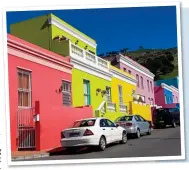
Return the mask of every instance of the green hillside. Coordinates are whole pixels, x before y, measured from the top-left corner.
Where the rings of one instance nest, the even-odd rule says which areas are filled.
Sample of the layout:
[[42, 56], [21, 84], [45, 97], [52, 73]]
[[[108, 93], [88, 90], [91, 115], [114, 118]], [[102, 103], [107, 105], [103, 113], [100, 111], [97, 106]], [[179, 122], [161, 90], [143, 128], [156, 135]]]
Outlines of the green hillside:
[[155, 80], [172, 78], [176, 76], [178, 76], [178, 56], [177, 49], [176, 47], [167, 49], [144, 49], [143, 47], [139, 47], [139, 49], [135, 51], [128, 51], [128, 48], [120, 50], [121, 51], [115, 52], [109, 52], [104, 55], [101, 54], [100, 56], [116, 55], [116, 54], [120, 53], [124, 55], [128, 56], [140, 64], [144, 66], [150, 70], [151, 72], [155, 74]]

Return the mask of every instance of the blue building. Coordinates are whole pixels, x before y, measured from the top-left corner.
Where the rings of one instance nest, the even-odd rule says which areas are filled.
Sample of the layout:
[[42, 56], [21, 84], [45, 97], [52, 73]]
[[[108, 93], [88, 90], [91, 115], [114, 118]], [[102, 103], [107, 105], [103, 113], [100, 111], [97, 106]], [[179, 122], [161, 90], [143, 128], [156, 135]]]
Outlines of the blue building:
[[177, 88], [178, 88], [179, 84], [179, 78], [177, 75], [177, 77], [169, 79], [163, 80], [159, 80], [155, 82], [156, 87], [157, 86], [161, 86], [161, 83], [164, 83], [170, 86], [172, 85], [173, 86]]

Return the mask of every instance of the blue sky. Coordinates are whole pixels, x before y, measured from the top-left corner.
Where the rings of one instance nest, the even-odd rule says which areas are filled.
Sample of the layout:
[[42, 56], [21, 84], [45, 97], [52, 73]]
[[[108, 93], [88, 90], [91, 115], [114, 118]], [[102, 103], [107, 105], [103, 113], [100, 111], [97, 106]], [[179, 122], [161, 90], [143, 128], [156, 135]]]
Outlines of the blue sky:
[[100, 9], [66, 10], [40, 11], [32, 11], [7, 12], [7, 28], [8, 34], [10, 24], [50, 13], [52, 13], [62, 19], [82, 32], [86, 34], [91, 37], [97, 41], [97, 50], [98, 54], [110, 51], [118, 51], [123, 48], [128, 48], [131, 50], [136, 50], [140, 45], [146, 48], [169, 48], [177, 46], [177, 37], [176, 14], [176, 6], [172, 6], [168, 7], [145, 7], [123, 8], [112, 8]]

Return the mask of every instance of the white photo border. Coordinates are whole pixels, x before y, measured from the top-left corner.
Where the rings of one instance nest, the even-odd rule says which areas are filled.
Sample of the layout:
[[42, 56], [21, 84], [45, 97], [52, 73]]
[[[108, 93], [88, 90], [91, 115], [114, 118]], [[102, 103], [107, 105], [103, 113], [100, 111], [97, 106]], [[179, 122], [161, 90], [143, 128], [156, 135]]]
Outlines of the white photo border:
[[[8, 163], [9, 166], [18, 165], [40, 165], [57, 164], [90, 163], [123, 162], [131, 162], [150, 161], [173, 160], [185, 160], [185, 147], [184, 124], [184, 116], [183, 93], [183, 84], [182, 63], [181, 40], [181, 33], [180, 2], [176, 1], [172, 2], [150, 2], [130, 3], [132, 2], [125, 3], [121, 3], [117, 4], [113, 3], [106, 4], [82, 5], [79, 4], [75, 5], [53, 6], [43, 7], [31, 7], [9, 8], [3, 8], [3, 37], [4, 53], [3, 60], [4, 58], [5, 78], [5, 98], [6, 126], [6, 135]], [[115, 8], [122, 7], [120, 8], [137, 7], [153, 7], [156, 6], [176, 6], [177, 16], [177, 34], [178, 56], [179, 78], [179, 84], [180, 106], [180, 118], [181, 124], [180, 122], [181, 136], [181, 156], [171, 156], [149, 157], [144, 157], [122, 158], [118, 158], [84, 159], [61, 160], [36, 161], [12, 161], [11, 157], [10, 122], [9, 94], [8, 71], [8, 64], [7, 41], [7, 33], [6, 16], [6, 12], [15, 11], [20, 11], [53, 10], [83, 9], [110, 8]]]

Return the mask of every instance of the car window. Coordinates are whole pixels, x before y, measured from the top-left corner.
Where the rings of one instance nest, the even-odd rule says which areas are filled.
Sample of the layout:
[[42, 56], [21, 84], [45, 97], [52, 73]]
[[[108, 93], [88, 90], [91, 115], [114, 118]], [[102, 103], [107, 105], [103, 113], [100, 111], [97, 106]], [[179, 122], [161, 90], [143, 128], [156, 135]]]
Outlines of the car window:
[[124, 117], [120, 117], [115, 121], [132, 121], [133, 116], [122, 116]]
[[115, 127], [115, 124], [111, 121], [107, 119], [106, 120], [108, 127]]
[[145, 119], [140, 116], [138, 116], [140, 120], [141, 121], [145, 121]]
[[107, 121], [106, 123], [105, 119], [101, 119], [100, 122], [100, 127], [107, 127]]
[[137, 122], [141, 121], [140, 117], [136, 115], [135, 114], [135, 119]]
[[90, 119], [86, 120], [83, 120], [74, 122], [74, 124], [70, 127], [72, 128], [79, 127], [83, 127], [94, 126], [94, 125], [96, 121], [95, 119]]

